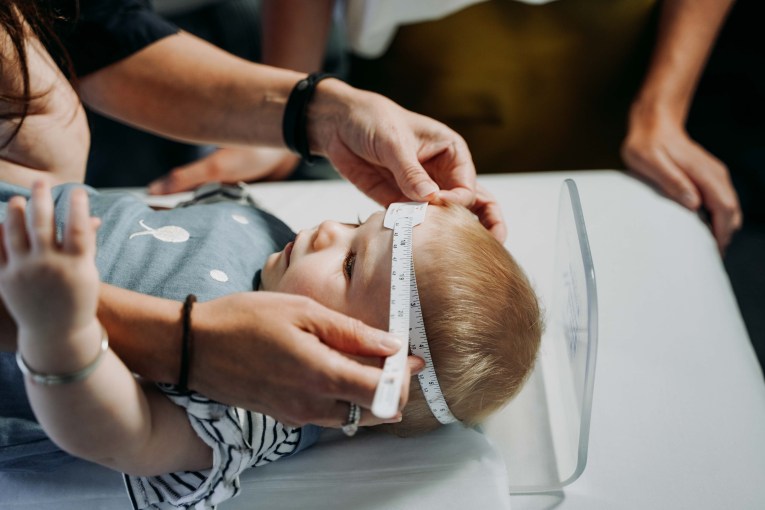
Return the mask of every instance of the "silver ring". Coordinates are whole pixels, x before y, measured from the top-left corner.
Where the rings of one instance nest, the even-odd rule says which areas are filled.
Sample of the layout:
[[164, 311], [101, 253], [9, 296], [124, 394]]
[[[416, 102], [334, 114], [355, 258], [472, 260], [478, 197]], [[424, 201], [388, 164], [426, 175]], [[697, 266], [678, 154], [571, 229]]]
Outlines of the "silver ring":
[[360, 420], [361, 416], [361, 408], [357, 404], [353, 403], [349, 403], [349, 413], [347, 421], [342, 427], [342, 431], [346, 436], [351, 437], [355, 435], [358, 430]]

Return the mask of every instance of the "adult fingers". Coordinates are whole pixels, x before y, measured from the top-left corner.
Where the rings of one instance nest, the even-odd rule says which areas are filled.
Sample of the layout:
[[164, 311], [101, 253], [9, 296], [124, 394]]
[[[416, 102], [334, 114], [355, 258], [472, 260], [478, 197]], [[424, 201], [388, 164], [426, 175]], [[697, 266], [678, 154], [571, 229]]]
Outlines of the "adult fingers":
[[500, 207], [495, 198], [486, 188], [479, 184], [476, 186], [476, 199], [470, 210], [478, 217], [481, 222], [492, 234], [499, 242], [504, 243], [507, 237], [507, 228]]
[[210, 181], [233, 182], [241, 180], [238, 175], [233, 175], [232, 170], [236, 169], [236, 162], [231, 162], [228, 151], [224, 149], [220, 149], [207, 156], [191, 163], [175, 168], [166, 175], [156, 180], [149, 185], [148, 192], [152, 194], [168, 194], [191, 190]]
[[738, 207], [734, 212], [728, 206], [724, 205], [721, 210], [715, 210], [712, 214], [712, 229], [720, 251], [723, 254], [731, 241], [734, 233], [741, 228], [742, 222], [742, 213]]
[[29, 210], [27, 217], [27, 228], [30, 242], [32, 249], [36, 250], [49, 248], [55, 241], [55, 228], [53, 218], [53, 203], [49, 185], [44, 181], [34, 181], [31, 192], [31, 199], [28, 206]]
[[[312, 362], [313, 369], [303, 373], [309, 376], [305, 389], [317, 398], [354, 402], [364, 407], [371, 407], [377, 385], [382, 372], [378, 367], [359, 362], [347, 356], [358, 353], [362, 344], [368, 342], [367, 338], [380, 332], [344, 315], [325, 308], [312, 300], [306, 298], [300, 308], [303, 312], [299, 318], [303, 323], [299, 325], [305, 338], [301, 342], [304, 357]], [[389, 349], [374, 340], [368, 349], [375, 351], [369, 355], [381, 357], [394, 353], [397, 349]], [[322, 413], [325, 419], [330, 418]]]
[[[348, 423], [350, 416], [350, 402], [337, 401], [328, 411], [329, 413], [327, 420], [322, 420], [324, 426], [335, 428], [339, 428]], [[374, 426], [386, 423], [397, 423], [401, 421], [402, 415], [400, 412], [392, 418], [388, 419], [382, 419], [374, 416], [369, 408], [361, 407], [360, 412], [359, 426]]]
[[[380, 369], [360, 364], [334, 351], [330, 351], [329, 355], [325, 357], [323, 369], [316, 375], [320, 378], [315, 381], [315, 388], [322, 397], [343, 401], [354, 402], [366, 408], [371, 407], [379, 380], [382, 373]], [[333, 418], [337, 416], [331, 414], [325, 418]]]
[[[313, 359], [321, 359], [320, 369], [316, 373], [311, 386], [312, 391], [322, 398], [331, 398], [341, 401], [354, 402], [365, 408], [371, 408], [375, 393], [383, 371], [376, 367], [360, 363], [323, 345], [324, 351], [310, 354]], [[405, 407], [408, 397], [409, 368], [407, 364], [399, 404], [399, 409]], [[311, 349], [311, 343], [308, 339], [305, 344], [307, 349]], [[330, 419], [332, 415], [324, 417]]]
[[669, 156], [664, 149], [659, 148], [645, 149], [627, 145], [622, 151], [622, 157], [629, 168], [654, 183], [669, 197], [688, 208], [695, 211], [700, 207], [701, 203], [700, 191], [689, 177]]
[[[500, 207], [495, 198], [489, 192], [479, 185], [477, 185], [474, 197], [470, 190], [463, 188], [446, 191], [440, 191], [436, 203], [443, 201], [447, 201], [464, 205], [477, 216], [481, 223], [499, 242], [504, 243], [507, 237], [507, 227]], [[456, 193], [460, 193], [459, 198], [453, 198]], [[472, 200], [467, 199], [468, 196], [472, 196]]]
[[299, 162], [298, 158], [287, 150], [263, 147], [227, 147], [221, 148], [204, 158], [186, 165], [174, 169], [166, 176], [150, 184], [149, 192], [153, 194], [161, 194], [178, 192], [193, 189], [207, 182], [218, 181], [231, 183], [240, 181], [281, 180], [289, 176]]
[[19, 196], [14, 196], [8, 202], [5, 222], [4, 237], [4, 245], [8, 259], [12, 260], [15, 255], [28, 252], [30, 244], [27, 236], [25, 216], [26, 198]]
[[389, 167], [394, 176], [399, 187], [404, 195], [413, 201], [424, 202], [432, 200], [436, 195], [439, 189], [435, 182], [432, 180], [423, 167], [418, 162], [410, 160], [398, 160]]
[[89, 200], [86, 191], [80, 188], [72, 191], [70, 198], [70, 205], [69, 214], [64, 234], [63, 245], [64, 251], [74, 254], [88, 254], [95, 253], [95, 234], [94, 223], [90, 217]]
[[[354, 402], [366, 408], [371, 408], [378, 385], [382, 374], [382, 370], [359, 364], [346, 358], [347, 362], [335, 365], [335, 374], [330, 376], [334, 383], [334, 393], [339, 400]], [[405, 367], [399, 398], [399, 410], [403, 409], [407, 403], [409, 394], [410, 373], [409, 362]]]
[[508, 232], [507, 227], [498, 204], [494, 203], [489, 203], [473, 208], [472, 212], [478, 216], [482, 224], [500, 243], [504, 243], [506, 241]]
[[403, 194], [411, 200], [425, 202], [432, 200], [440, 189], [436, 183], [421, 164], [416, 149], [416, 141], [412, 139], [394, 141], [380, 151], [381, 156], [381, 164], [391, 172], [395, 179], [398, 186]]
[[425, 367], [425, 361], [421, 358], [417, 356], [409, 355], [407, 360], [407, 364], [412, 375], [416, 375], [420, 373]]
[[148, 193], [156, 195], [168, 194], [191, 190], [207, 182], [219, 180], [219, 166], [210, 163], [209, 156], [183, 166], [175, 168], [166, 175], [152, 182], [148, 187]]
[[439, 199], [447, 200], [468, 207], [472, 207], [476, 199], [476, 173], [472, 158], [465, 142], [460, 136], [444, 127], [444, 131], [432, 136], [437, 136], [441, 141], [434, 144], [428, 144], [420, 150], [419, 156], [428, 172], [440, 188]]
[[[401, 421], [403, 412], [399, 411], [394, 417], [387, 419], [376, 417], [370, 409], [362, 406], [360, 424], [362, 426], [373, 426], [388, 423], [397, 423]], [[409, 356], [407, 362], [409, 373], [413, 376], [420, 372], [425, 366], [424, 360], [415, 356]], [[333, 416], [343, 416], [344, 411], [346, 415], [346, 420], [349, 413], [349, 402], [339, 401], [331, 412]], [[402, 411], [406, 404], [406, 399], [403, 397], [409, 395], [409, 390], [412, 378], [407, 375], [404, 378], [402, 385], [402, 398], [399, 408]], [[332, 424], [329, 418], [330, 425], [335, 427], [344, 425], [346, 421]]]
[[383, 357], [396, 353], [401, 347], [401, 341], [393, 334], [368, 326], [362, 322], [325, 307], [312, 300], [308, 300], [303, 308], [306, 312], [307, 322], [303, 324], [305, 329], [316, 336], [325, 344], [346, 354], [364, 356], [378, 356]]
[[353, 184], [361, 191], [381, 205], [386, 206], [394, 202], [408, 199], [402, 193], [395, 178], [388, 169], [376, 164], [370, 163], [360, 157], [341, 144], [333, 144], [333, 149], [330, 160], [340, 174]]
[[[405, 406], [408, 400], [411, 378], [409, 369], [411, 364], [416, 365], [419, 369], [419, 364], [416, 362], [407, 363], [403, 377], [399, 405], [399, 412], [391, 418], [381, 418], [374, 415], [371, 411], [371, 404], [372, 400], [360, 400], [353, 398], [342, 398], [338, 399], [338, 404], [327, 410], [330, 414], [326, 416], [325, 423], [333, 427], [341, 426], [347, 422], [347, 418], [343, 421], [337, 421], [338, 417], [342, 417], [343, 410], [348, 417], [349, 403], [353, 402], [359, 405], [362, 409], [362, 416], [359, 424], [366, 426], [382, 424], [383, 423], [396, 423], [400, 421], [401, 417], [401, 411]], [[376, 379], [379, 383], [379, 374]]]
[[701, 191], [704, 203], [711, 215], [712, 223], [712, 230], [721, 252], [725, 249], [731, 240], [733, 233], [741, 227], [742, 215], [737, 195], [730, 180], [728, 171], [725, 165], [700, 147], [693, 145], [688, 151], [678, 154], [676, 158], [681, 166], [686, 170]]
[[446, 201], [460, 205], [471, 209], [474, 206], [476, 197], [474, 191], [465, 187], [453, 187], [455, 188], [439, 190], [435, 200], [430, 200], [437, 203], [442, 201]]
[[401, 396], [398, 404], [399, 412], [391, 418], [379, 418], [373, 414], [371, 410], [367, 411], [366, 418], [363, 413], [361, 417], [361, 422], [363, 426], [379, 425], [385, 423], [399, 423], [402, 418], [402, 412], [409, 398], [409, 389], [412, 383], [412, 377], [421, 372], [425, 367], [425, 360], [417, 356], [408, 356], [406, 363], [406, 369], [404, 373], [404, 378], [401, 384]]

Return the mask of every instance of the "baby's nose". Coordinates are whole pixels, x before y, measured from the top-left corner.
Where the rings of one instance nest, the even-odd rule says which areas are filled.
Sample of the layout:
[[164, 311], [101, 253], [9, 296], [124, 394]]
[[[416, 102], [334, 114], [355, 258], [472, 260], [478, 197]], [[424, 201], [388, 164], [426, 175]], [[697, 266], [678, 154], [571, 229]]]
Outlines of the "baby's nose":
[[342, 226], [340, 223], [333, 221], [324, 221], [318, 226], [316, 234], [313, 241], [313, 246], [314, 250], [320, 250], [328, 247], [335, 243], [342, 230]]

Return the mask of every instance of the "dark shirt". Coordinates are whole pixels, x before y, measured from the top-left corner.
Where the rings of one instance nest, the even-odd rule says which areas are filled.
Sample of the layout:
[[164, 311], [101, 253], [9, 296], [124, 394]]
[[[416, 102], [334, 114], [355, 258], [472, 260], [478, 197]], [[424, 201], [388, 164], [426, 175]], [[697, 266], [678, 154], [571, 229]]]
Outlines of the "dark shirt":
[[57, 24], [57, 31], [72, 60], [75, 73], [80, 77], [101, 69], [122, 59], [167, 36], [178, 32], [178, 28], [165, 20], [153, 11], [148, 0], [79, 0], [79, 12], [73, 0], [54, 0], [58, 12], [66, 21]]

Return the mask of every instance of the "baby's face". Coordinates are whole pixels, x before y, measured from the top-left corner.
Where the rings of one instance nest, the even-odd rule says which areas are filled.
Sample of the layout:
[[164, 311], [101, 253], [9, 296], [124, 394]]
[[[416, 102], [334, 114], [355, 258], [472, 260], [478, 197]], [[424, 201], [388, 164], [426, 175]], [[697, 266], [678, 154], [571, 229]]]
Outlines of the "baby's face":
[[[284, 292], [307, 296], [330, 308], [361, 320], [374, 327], [387, 330], [390, 280], [392, 230], [383, 227], [384, 211], [372, 215], [363, 223], [359, 225], [325, 221], [315, 228], [301, 231], [282, 251], [271, 255], [266, 262], [261, 275], [261, 290]], [[414, 229], [413, 236], [417, 245], [426, 242], [430, 235], [427, 220]]]

